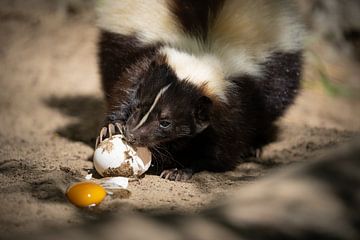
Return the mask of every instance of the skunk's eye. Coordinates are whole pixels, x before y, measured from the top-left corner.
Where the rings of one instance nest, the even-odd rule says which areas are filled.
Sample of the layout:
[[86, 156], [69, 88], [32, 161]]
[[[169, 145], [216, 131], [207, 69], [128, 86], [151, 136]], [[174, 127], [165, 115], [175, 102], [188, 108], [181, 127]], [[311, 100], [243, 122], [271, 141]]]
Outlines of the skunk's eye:
[[171, 122], [167, 120], [160, 120], [159, 125], [161, 128], [165, 129], [170, 127], [171, 126]]

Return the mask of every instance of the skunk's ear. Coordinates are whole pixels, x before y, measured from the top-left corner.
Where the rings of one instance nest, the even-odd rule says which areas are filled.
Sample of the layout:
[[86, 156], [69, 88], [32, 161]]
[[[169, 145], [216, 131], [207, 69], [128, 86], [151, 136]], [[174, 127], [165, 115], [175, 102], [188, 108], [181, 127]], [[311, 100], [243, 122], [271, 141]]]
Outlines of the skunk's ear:
[[212, 102], [209, 97], [203, 96], [198, 99], [195, 109], [195, 114], [194, 112], [196, 125], [197, 130], [195, 131], [199, 132], [203, 131], [205, 128], [209, 126], [210, 119], [210, 115], [212, 104]]

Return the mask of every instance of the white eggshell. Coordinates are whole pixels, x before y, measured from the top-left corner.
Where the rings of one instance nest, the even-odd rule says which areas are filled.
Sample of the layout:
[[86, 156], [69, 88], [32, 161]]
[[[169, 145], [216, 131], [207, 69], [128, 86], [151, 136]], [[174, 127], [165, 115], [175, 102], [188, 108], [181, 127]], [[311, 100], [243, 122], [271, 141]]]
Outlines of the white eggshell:
[[[142, 174], [147, 171], [150, 166], [151, 162], [151, 152], [146, 148], [139, 148], [135, 149], [124, 141], [122, 135], [115, 135], [110, 138], [103, 140], [98, 146], [95, 150], [93, 160], [95, 168], [102, 177], [106, 171], [113, 169], [117, 169], [123, 166], [131, 167], [133, 172], [133, 176], [138, 176]], [[117, 173], [115, 176], [119, 176]]]

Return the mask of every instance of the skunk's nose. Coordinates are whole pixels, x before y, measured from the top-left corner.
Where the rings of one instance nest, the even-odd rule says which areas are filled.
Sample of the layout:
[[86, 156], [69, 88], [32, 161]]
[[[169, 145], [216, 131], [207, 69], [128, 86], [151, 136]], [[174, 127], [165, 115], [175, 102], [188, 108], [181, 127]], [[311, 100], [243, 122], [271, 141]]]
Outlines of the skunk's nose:
[[134, 144], [136, 141], [135, 137], [133, 133], [131, 133], [131, 132], [126, 126], [124, 134], [125, 138], [126, 141], [130, 144]]
[[133, 134], [129, 134], [126, 138], [126, 139], [129, 144], [133, 144], [137, 141], [136, 140]]

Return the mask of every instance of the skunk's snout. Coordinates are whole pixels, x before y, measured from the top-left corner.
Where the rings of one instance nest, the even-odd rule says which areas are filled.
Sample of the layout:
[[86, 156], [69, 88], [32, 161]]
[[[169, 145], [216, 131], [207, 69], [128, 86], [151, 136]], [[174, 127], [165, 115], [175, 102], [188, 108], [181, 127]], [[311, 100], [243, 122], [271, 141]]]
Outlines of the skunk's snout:
[[136, 140], [133, 134], [129, 134], [126, 138], [126, 139], [129, 144], [133, 144], [137, 141]]
[[130, 144], [134, 144], [136, 141], [136, 139], [133, 133], [132, 134], [128, 127], [126, 127], [124, 133], [125, 140]]

